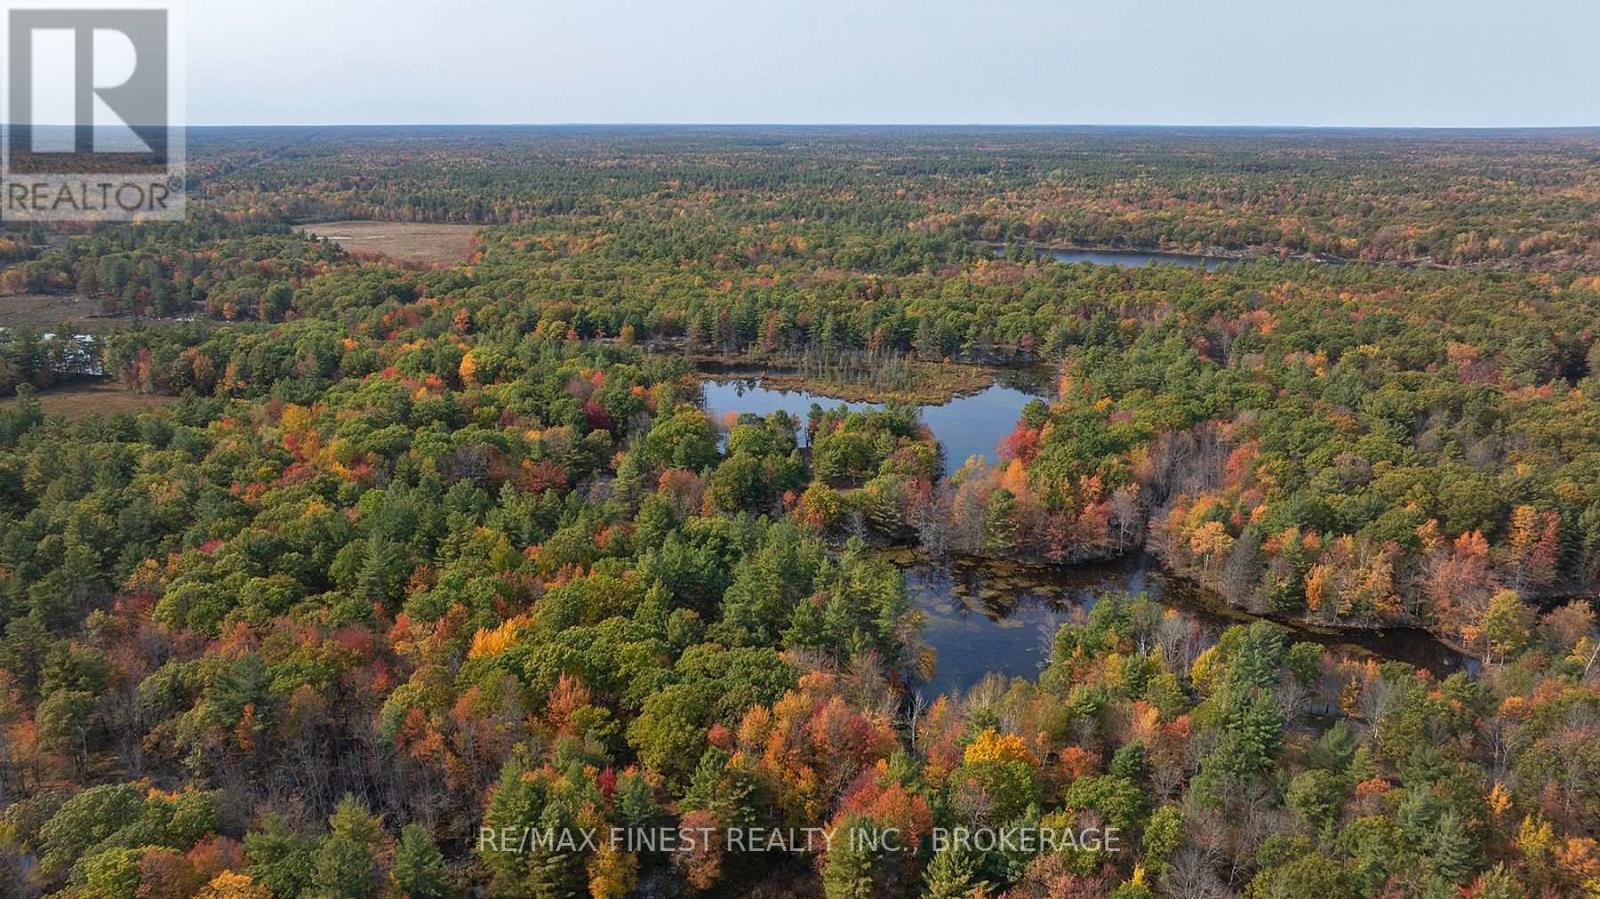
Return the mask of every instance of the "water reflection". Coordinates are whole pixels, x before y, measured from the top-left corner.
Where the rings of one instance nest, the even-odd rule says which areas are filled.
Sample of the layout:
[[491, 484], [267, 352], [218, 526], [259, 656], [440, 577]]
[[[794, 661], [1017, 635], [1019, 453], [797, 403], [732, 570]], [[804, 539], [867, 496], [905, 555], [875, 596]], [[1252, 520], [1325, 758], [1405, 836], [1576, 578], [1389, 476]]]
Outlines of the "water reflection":
[[[965, 691], [993, 672], [1009, 677], [1035, 678], [1048, 661], [1055, 632], [1062, 624], [1083, 618], [1099, 598], [1110, 593], [1145, 594], [1175, 615], [1168, 627], [1169, 650], [1189, 660], [1214, 643], [1225, 627], [1254, 620], [1251, 616], [1225, 606], [1194, 584], [1166, 573], [1154, 558], [1140, 554], [1115, 562], [1056, 568], [1036, 568], [1001, 562], [968, 560], [934, 560], [908, 550], [893, 554], [905, 574], [912, 602], [924, 615], [922, 638], [936, 654], [935, 672], [919, 689], [926, 695]], [[1476, 665], [1423, 632], [1414, 630], [1331, 632], [1295, 629], [1292, 640], [1318, 642], [1338, 652], [1402, 661], [1443, 677], [1460, 670], [1472, 671]]]
[[[981, 456], [991, 463], [997, 461], [999, 443], [1014, 429], [1027, 402], [1046, 396], [1045, 378], [1039, 371], [998, 371], [996, 383], [981, 392], [953, 398], [943, 404], [918, 406], [919, 415], [945, 450], [945, 475], [960, 467], [971, 455]], [[844, 406], [855, 411], [881, 408], [881, 404], [842, 401], [804, 390], [769, 388], [758, 378], [715, 381], [707, 380], [701, 383], [705, 410], [719, 423], [726, 415], [749, 413], [764, 416], [777, 411], [784, 411], [804, 422], [813, 403], [828, 409]], [[799, 438], [806, 440], [803, 427]]]
[[1156, 265], [1173, 265], [1190, 268], [1203, 268], [1207, 271], [1214, 271], [1234, 260], [1215, 257], [1156, 252], [1107, 250], [1041, 249], [1040, 252], [1064, 264], [1083, 263], [1131, 268], [1138, 268]]
[[[1049, 257], [1063, 264], [1086, 263], [1096, 265], [1130, 268], [1141, 268], [1156, 265], [1172, 265], [1188, 268], [1203, 268], [1207, 271], [1215, 271], [1223, 266], [1236, 263], [1240, 260], [1225, 257], [1155, 251], [1104, 249], [1057, 248], [1030, 245], [1025, 245], [1025, 251]], [[1005, 244], [989, 244], [990, 250], [998, 255], [1005, 255], [1011, 248]]]
[[[1189, 658], [1211, 645], [1228, 625], [1254, 620], [1189, 582], [1166, 573], [1154, 558], [1139, 554], [1118, 562], [1045, 569], [993, 561], [933, 560], [905, 550], [891, 554], [903, 570], [914, 604], [924, 615], [923, 639], [937, 655], [935, 673], [919, 689], [926, 695], [967, 690], [990, 673], [1035, 678], [1049, 658], [1054, 634], [1063, 623], [1086, 614], [1099, 597], [1111, 593], [1146, 594], [1178, 615], [1164, 628], [1174, 650]], [[919, 414], [945, 450], [946, 475], [974, 454], [995, 462], [1000, 441], [1013, 430], [1026, 403], [1047, 391], [1041, 371], [997, 371], [997, 383], [984, 391], [937, 405], [919, 407]], [[1298, 629], [1293, 639], [1316, 641], [1339, 651], [1402, 661], [1442, 677], [1476, 665], [1421, 631], [1400, 629], [1341, 632]], [[756, 379], [702, 382], [705, 409], [719, 422], [727, 414], [788, 412], [803, 422], [813, 402], [830, 409], [842, 405], [858, 411], [880, 407], [872, 403], [847, 403], [806, 391], [769, 388]]]

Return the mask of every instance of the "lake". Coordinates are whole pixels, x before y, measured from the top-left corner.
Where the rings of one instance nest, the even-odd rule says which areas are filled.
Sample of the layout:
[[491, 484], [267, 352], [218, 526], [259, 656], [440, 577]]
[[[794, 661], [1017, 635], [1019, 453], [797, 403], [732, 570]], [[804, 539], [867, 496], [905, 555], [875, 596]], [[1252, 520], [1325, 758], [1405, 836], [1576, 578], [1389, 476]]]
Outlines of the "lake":
[[1036, 678], [1048, 660], [1056, 629], [1076, 616], [1087, 613], [1099, 596], [1116, 591], [1149, 592], [1147, 569], [1137, 565], [1086, 565], [1051, 573], [1048, 579], [1037, 572], [973, 560], [935, 560], [907, 553], [896, 559], [905, 574], [910, 601], [923, 614], [922, 640], [935, 652], [935, 668], [931, 677], [917, 687], [925, 696], [964, 692], [993, 672], [1009, 677]]
[[[1099, 598], [1110, 593], [1145, 594], [1176, 614], [1167, 626], [1177, 649], [1189, 658], [1213, 644], [1225, 627], [1254, 620], [1245, 613], [1219, 607], [1201, 588], [1166, 573], [1155, 558], [1140, 553], [1122, 560], [1060, 568], [1041, 568], [967, 559], [937, 560], [904, 549], [890, 554], [904, 572], [913, 605], [923, 613], [922, 640], [936, 653], [933, 676], [914, 688], [927, 697], [970, 689], [990, 673], [1035, 679], [1049, 659], [1054, 636], [1061, 625], [1085, 616]], [[1398, 660], [1430, 671], [1440, 678], [1460, 670], [1474, 671], [1477, 665], [1418, 629], [1327, 633], [1296, 629], [1291, 640], [1317, 642], [1336, 652]]]
[[[1099, 597], [1112, 592], [1144, 593], [1180, 615], [1172, 624], [1190, 653], [1211, 645], [1227, 625], [1253, 620], [1247, 615], [1222, 606], [1192, 584], [1167, 574], [1153, 557], [1141, 554], [1119, 562], [1055, 568], [1039, 568], [979, 560], [934, 560], [905, 549], [890, 554], [904, 573], [912, 603], [924, 616], [922, 639], [935, 653], [935, 673], [916, 688], [926, 696], [969, 690], [989, 673], [1034, 678], [1049, 658], [1051, 642], [1061, 624], [1087, 613]], [[919, 416], [944, 448], [946, 476], [975, 454], [995, 463], [999, 442], [1011, 433], [1028, 401], [1045, 395], [1040, 371], [1000, 370], [995, 384], [983, 391], [941, 404], [918, 406]], [[1440, 677], [1473, 665], [1422, 631], [1392, 629], [1387, 631], [1327, 633], [1297, 631], [1294, 639], [1316, 641], [1342, 652], [1366, 653], [1428, 669]], [[752, 378], [702, 382], [704, 408], [719, 424], [727, 414], [787, 412], [803, 422], [813, 402], [827, 409], [843, 405], [857, 411], [879, 408], [879, 404], [841, 401], [807, 391], [769, 388]]]
[[[1046, 397], [1039, 371], [1000, 371], [994, 384], [979, 393], [954, 398], [942, 404], [918, 406], [919, 416], [945, 450], [945, 475], [959, 468], [970, 456], [981, 456], [992, 464], [998, 459], [998, 444], [1013, 431], [1024, 407], [1031, 400]], [[846, 402], [803, 390], [765, 388], [760, 378], [702, 381], [703, 407], [719, 424], [727, 414], [751, 413], [764, 416], [782, 410], [804, 422], [813, 403], [832, 409], [842, 405], [858, 412], [882, 407], [878, 403]], [[805, 439], [803, 426], [799, 437]]]
[[1156, 265], [1173, 265], [1192, 268], [1203, 268], [1210, 272], [1234, 261], [1226, 258], [1181, 254], [1138, 251], [1035, 248], [1039, 251], [1064, 264], [1082, 263], [1133, 268], [1146, 267]]

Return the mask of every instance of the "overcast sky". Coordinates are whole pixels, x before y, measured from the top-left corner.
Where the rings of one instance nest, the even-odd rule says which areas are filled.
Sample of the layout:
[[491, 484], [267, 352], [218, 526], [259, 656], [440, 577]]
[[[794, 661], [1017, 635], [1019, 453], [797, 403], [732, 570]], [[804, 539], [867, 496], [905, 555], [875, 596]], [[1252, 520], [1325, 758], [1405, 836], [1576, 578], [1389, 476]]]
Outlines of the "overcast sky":
[[1584, 0], [791, 0], [189, 0], [189, 117], [191, 124], [300, 123], [967, 123], [1235, 124], [1395, 126], [1600, 126], [1600, 1]]

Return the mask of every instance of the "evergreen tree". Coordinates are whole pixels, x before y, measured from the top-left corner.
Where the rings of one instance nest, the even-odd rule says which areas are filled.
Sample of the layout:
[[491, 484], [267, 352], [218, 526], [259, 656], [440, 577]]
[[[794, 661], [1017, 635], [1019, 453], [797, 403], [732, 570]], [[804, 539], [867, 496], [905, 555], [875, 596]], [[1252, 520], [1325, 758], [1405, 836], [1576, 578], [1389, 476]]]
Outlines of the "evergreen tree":
[[969, 899], [975, 894], [986, 894], [992, 886], [980, 876], [981, 859], [965, 847], [953, 845], [945, 848], [934, 855], [924, 874], [923, 899]]
[[989, 507], [984, 529], [983, 548], [985, 552], [1001, 556], [1008, 554], [1014, 550], [1016, 541], [1016, 524], [1015, 519], [1016, 503], [1015, 496], [1008, 490], [1001, 488], [995, 490], [990, 499]]
[[390, 875], [395, 886], [406, 899], [443, 899], [451, 894], [451, 873], [441, 852], [421, 824], [413, 822], [402, 829]]
[[526, 894], [534, 899], [575, 899], [583, 893], [582, 871], [578, 860], [569, 849], [562, 845], [561, 836], [568, 831], [569, 823], [557, 804], [546, 805], [539, 817], [536, 831], [549, 838], [529, 853], [526, 883]]
[[246, 872], [252, 880], [264, 886], [275, 896], [298, 896], [310, 886], [316, 862], [315, 856], [316, 848], [315, 841], [308, 837], [295, 833], [280, 816], [272, 814], [265, 817], [263, 830], [249, 832], [244, 842], [247, 855], [251, 862]]
[[873, 878], [874, 858], [869, 846], [865, 844], [865, 835], [873, 831], [873, 821], [861, 816], [852, 816], [836, 829], [829, 848], [823, 875], [823, 885], [827, 899], [873, 899], [876, 895]]
[[1440, 876], [1452, 883], [1458, 883], [1474, 868], [1477, 854], [1475, 842], [1458, 815], [1451, 811], [1445, 811], [1439, 815], [1435, 831], [1432, 835], [1430, 858], [1434, 871]]
[[329, 821], [330, 831], [316, 851], [312, 881], [312, 894], [320, 899], [359, 899], [378, 895], [380, 884], [377, 867], [377, 853], [383, 834], [380, 819], [370, 813], [364, 803], [348, 795], [338, 803]]

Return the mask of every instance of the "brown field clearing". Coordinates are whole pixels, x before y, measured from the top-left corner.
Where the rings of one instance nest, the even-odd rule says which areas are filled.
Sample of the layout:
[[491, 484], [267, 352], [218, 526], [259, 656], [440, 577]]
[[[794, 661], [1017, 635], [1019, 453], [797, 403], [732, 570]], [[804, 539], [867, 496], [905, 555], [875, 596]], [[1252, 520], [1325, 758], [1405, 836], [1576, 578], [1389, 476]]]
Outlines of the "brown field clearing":
[[[36, 397], [47, 416], [63, 416], [69, 419], [80, 419], [96, 415], [111, 415], [122, 412], [135, 412], [158, 407], [172, 401], [173, 397], [138, 393], [123, 388], [114, 382], [108, 381], [82, 381], [37, 392]], [[18, 401], [15, 397], [0, 398], [0, 409], [12, 407]]]
[[150, 323], [178, 321], [182, 319], [139, 317], [126, 314], [111, 316], [102, 314], [100, 300], [69, 294], [50, 295], [36, 294], [0, 294], [0, 328], [18, 328], [43, 333], [57, 332], [62, 325], [69, 325], [71, 333], [98, 333]]
[[480, 226], [421, 223], [399, 223], [368, 221], [344, 221], [303, 225], [301, 231], [334, 241], [348, 252], [380, 255], [402, 261], [444, 266], [457, 264], [469, 257], [471, 237], [479, 230]]
[[0, 328], [23, 328], [35, 331], [49, 331], [65, 322], [90, 330], [111, 326], [118, 320], [99, 318], [100, 306], [98, 302], [83, 296], [23, 294], [19, 295], [0, 295]]

